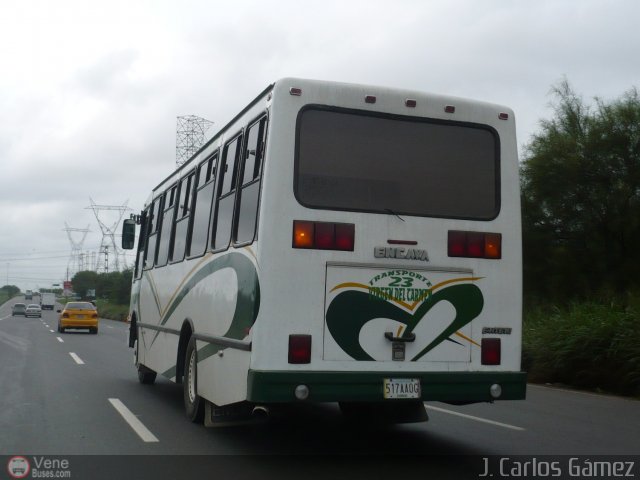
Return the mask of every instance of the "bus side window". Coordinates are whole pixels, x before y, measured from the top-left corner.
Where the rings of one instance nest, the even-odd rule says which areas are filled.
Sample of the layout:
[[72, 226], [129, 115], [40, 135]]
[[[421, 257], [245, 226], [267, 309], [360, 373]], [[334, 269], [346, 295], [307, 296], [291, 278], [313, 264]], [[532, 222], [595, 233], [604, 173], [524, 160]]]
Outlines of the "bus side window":
[[172, 185], [165, 195], [164, 209], [162, 218], [161, 227], [156, 266], [164, 266], [167, 262], [170, 250], [172, 237], [171, 232], [174, 222], [177, 185]]
[[261, 178], [261, 171], [265, 147], [267, 118], [264, 116], [248, 128], [246, 147], [244, 151], [241, 174], [242, 182], [237, 200], [234, 239], [234, 243], [241, 244], [251, 243], [255, 238]]
[[192, 206], [191, 204], [193, 195], [192, 189], [194, 181], [194, 172], [191, 172], [181, 180], [180, 185], [179, 200], [176, 208], [175, 225], [173, 232], [173, 251], [170, 260], [174, 262], [183, 260], [187, 243], [188, 229]]
[[193, 207], [194, 208], [191, 241], [188, 252], [189, 257], [201, 256], [206, 251], [208, 236], [213, 198], [216, 171], [218, 162], [218, 153], [216, 153], [200, 165], [198, 175], [198, 182], [196, 188], [196, 195]]
[[212, 240], [213, 250], [220, 250], [228, 248], [231, 235], [237, 177], [238, 158], [240, 154], [242, 142], [242, 135], [238, 135], [237, 137], [226, 144], [223, 151], [218, 183], [217, 210], [213, 229], [215, 233]]
[[144, 254], [145, 250], [147, 234], [147, 218], [149, 214], [149, 208], [148, 210], [143, 211], [141, 216], [140, 223], [140, 232], [138, 242], [138, 246], [136, 255], [135, 278], [137, 279], [141, 278], [143, 267]]
[[148, 269], [153, 267], [155, 261], [157, 246], [158, 229], [160, 222], [160, 217], [161, 201], [163, 197], [157, 197], [150, 210], [151, 214], [148, 220], [149, 227], [144, 258], [144, 269]]

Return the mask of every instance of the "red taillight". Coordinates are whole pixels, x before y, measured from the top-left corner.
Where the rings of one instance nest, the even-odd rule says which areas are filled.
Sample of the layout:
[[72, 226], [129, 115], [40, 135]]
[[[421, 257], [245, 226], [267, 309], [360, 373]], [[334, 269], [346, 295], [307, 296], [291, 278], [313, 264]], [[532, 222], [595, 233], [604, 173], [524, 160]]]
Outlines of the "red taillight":
[[92, 313], [92, 318], [97, 319], [98, 317], [98, 316], [95, 312], [93, 315]]
[[69, 314], [67, 313], [63, 313], [62, 316], [62, 318], [69, 318]]
[[294, 220], [293, 225], [293, 233], [292, 248], [309, 249], [354, 251], [355, 225], [342, 223], [318, 222]]
[[376, 96], [370, 95], [366, 95], [365, 98], [365, 102], [369, 104], [373, 104], [376, 103]]
[[315, 223], [314, 248], [321, 249], [332, 249], [335, 245], [335, 225], [331, 223], [319, 222]]
[[355, 225], [353, 224], [348, 224], [340, 223], [335, 225], [335, 246], [337, 250], [350, 251], [354, 251]]
[[289, 335], [288, 362], [292, 364], [308, 364], [311, 360], [311, 335]]
[[492, 259], [501, 259], [501, 233], [474, 232], [458, 231], [448, 231], [448, 257], [462, 257]]
[[483, 338], [481, 341], [481, 365], [499, 365], [501, 362], [501, 340], [498, 338]]

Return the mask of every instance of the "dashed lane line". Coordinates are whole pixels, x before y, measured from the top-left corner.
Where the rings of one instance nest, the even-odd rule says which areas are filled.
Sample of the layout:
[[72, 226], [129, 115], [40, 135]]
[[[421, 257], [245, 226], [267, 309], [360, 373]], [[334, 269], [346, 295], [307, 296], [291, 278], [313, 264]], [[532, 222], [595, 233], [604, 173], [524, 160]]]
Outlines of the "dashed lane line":
[[60, 343], [64, 343], [64, 340], [60, 337], [56, 337], [57, 339]]
[[116, 398], [109, 398], [109, 401], [112, 405], [135, 432], [144, 442], [159, 442], [158, 438], [123, 404], [123, 402]]
[[69, 352], [69, 354], [77, 364], [81, 365], [85, 363], [84, 362], [78, 355], [73, 352]]
[[439, 412], [457, 416], [468, 419], [501, 427], [518, 431], [524, 431], [524, 428], [508, 424], [487, 419], [466, 414], [429, 405], [424, 406], [429, 410], [437, 411]]

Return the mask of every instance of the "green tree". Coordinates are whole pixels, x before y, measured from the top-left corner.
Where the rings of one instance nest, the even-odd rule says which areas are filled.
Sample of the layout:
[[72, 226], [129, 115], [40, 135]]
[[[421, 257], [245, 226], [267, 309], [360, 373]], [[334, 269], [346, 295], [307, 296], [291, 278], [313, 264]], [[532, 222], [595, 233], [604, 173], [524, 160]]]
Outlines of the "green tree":
[[6, 285], [0, 288], [0, 290], [1, 290], [5, 291], [8, 297], [12, 297], [20, 293], [20, 288], [14, 285]]
[[126, 270], [121, 272], [98, 273], [91, 271], [85, 271], [79, 272], [72, 278], [72, 284], [75, 292], [85, 298], [88, 290], [95, 290], [98, 298], [108, 300], [111, 304], [128, 305], [130, 294], [132, 275], [132, 270]]
[[528, 295], [559, 299], [590, 296], [602, 293], [616, 294], [639, 285], [637, 270], [640, 260], [640, 98], [635, 88], [610, 103], [596, 97], [594, 105], [586, 105], [565, 80], [553, 88], [555, 117], [541, 122], [541, 130], [526, 147], [521, 169], [524, 251], [525, 291]]
[[71, 281], [74, 291], [78, 294], [83, 298], [86, 298], [87, 291], [90, 290], [97, 289], [99, 276], [98, 272], [90, 271], [82, 271], [75, 274]]

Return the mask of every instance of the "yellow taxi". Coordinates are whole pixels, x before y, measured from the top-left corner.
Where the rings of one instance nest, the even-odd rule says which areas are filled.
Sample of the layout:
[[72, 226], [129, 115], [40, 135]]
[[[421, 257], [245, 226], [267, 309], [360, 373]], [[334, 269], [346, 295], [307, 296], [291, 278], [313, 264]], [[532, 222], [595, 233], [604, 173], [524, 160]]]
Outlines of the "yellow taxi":
[[97, 309], [91, 302], [68, 302], [65, 306], [63, 310], [57, 310], [60, 314], [58, 322], [58, 331], [63, 334], [67, 328], [76, 329], [87, 329], [94, 334], [98, 334], [98, 326], [99, 322]]

